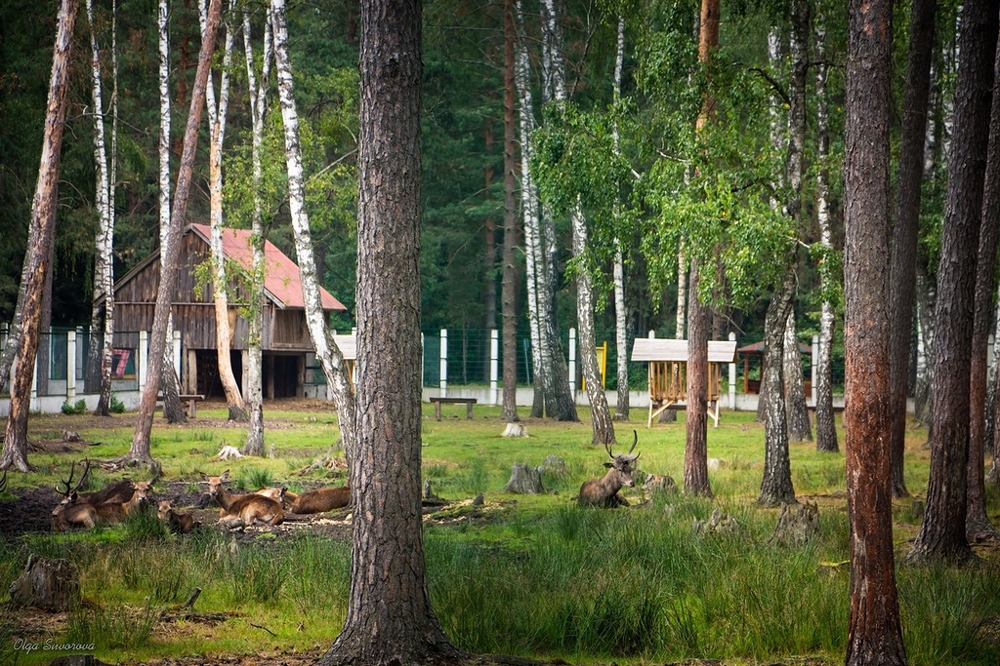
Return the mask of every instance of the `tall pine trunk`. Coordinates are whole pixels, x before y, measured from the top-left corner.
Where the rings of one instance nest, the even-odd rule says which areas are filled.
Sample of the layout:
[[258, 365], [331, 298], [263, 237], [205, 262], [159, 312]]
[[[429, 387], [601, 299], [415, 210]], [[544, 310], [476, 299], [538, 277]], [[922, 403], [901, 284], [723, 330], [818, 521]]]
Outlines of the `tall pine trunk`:
[[[989, 131], [989, 144], [986, 167], [975, 290], [974, 319], [970, 373], [970, 417], [966, 532], [970, 542], [997, 540], [1000, 534], [988, 517], [986, 507], [984, 469], [985, 461], [985, 420], [989, 334], [993, 315], [992, 298], [994, 290], [998, 233], [1000, 218], [1000, 95], [994, 89]], [[998, 57], [994, 70], [996, 76], [1000, 62]]]
[[983, 137], [988, 136], [1000, 5], [999, 0], [972, 0], [964, 5], [959, 35], [959, 66], [956, 86], [954, 123], [949, 154], [949, 176], [937, 284], [937, 305], [935, 311], [935, 344], [932, 399], [933, 437], [931, 444], [931, 465], [924, 520], [908, 560], [915, 562], [938, 561], [968, 561], [973, 555], [966, 536], [971, 352], [977, 260], [987, 147]]
[[519, 421], [516, 399], [517, 383], [517, 326], [516, 297], [517, 293], [515, 255], [517, 244], [517, 223], [515, 169], [515, 99], [516, 95], [515, 72], [515, 41], [516, 37], [513, 0], [505, 0], [504, 5], [504, 177], [504, 222], [502, 287], [501, 291], [503, 338], [503, 409], [501, 417], [507, 424]]
[[850, 608], [845, 662], [847, 666], [889, 666], [906, 664], [895, 578], [892, 526], [891, 481], [888, 451], [889, 415], [889, 314], [886, 307], [890, 293], [886, 268], [889, 258], [889, 126], [892, 25], [891, 0], [851, 0], [849, 14], [849, 44], [846, 68], [846, 120], [843, 176], [845, 196], [845, 332], [846, 386], [845, 439], [850, 540]]
[[910, 39], [904, 100], [902, 137], [899, 152], [899, 167], [890, 275], [891, 285], [890, 305], [892, 313], [890, 332], [890, 406], [892, 422], [890, 444], [893, 496], [902, 497], [909, 495], [904, 477], [907, 384], [913, 316], [917, 245], [928, 104], [930, 88], [930, 69], [935, 31], [936, 0], [914, 0], [910, 21]]
[[[193, 173], [200, 121], [210, 72], [210, 68], [221, 11], [221, 0], [211, 0], [206, 27], [201, 45], [189, 112], [169, 225], [166, 231], [166, 241], [160, 251], [160, 278], [155, 304], [146, 385], [141, 397], [133, 440], [124, 460], [154, 464], [150, 449], [150, 436], [157, 394], [165, 374], [169, 324], [173, 298], [179, 269], [180, 245]], [[165, 403], [168, 394], [172, 392], [168, 385], [164, 390]]]
[[28, 248], [23, 272], [25, 276], [24, 297], [20, 315], [20, 344], [18, 348], [7, 423], [0, 459], [0, 469], [14, 468], [23, 472], [30, 471], [27, 456], [27, 430], [31, 388], [40, 332], [41, 299], [47, 274], [52, 270], [49, 261], [50, 249], [54, 242], [62, 137], [67, 106], [67, 93], [73, 31], [78, 10], [78, 0], [63, 0], [60, 6], [50, 79], [40, 164], [32, 206], [32, 215], [29, 227]]
[[379, 664], [454, 663], [463, 655], [450, 644], [432, 611], [426, 582], [421, 517], [421, 382], [420, 309], [421, 131], [421, 0], [372, 0], [361, 4], [359, 180], [357, 321], [358, 325], [358, 441], [349, 476], [356, 506], [353, 523], [350, 593], [343, 630], [319, 664]]

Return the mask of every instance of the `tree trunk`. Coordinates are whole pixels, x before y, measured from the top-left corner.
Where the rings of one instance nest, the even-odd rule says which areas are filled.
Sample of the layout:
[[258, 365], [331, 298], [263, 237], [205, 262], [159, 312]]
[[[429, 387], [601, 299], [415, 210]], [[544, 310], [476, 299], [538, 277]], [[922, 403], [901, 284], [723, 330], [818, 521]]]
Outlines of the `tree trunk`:
[[319, 282], [305, 202], [302, 162], [287, 33], [284, 10], [284, 0], [273, 0], [271, 6], [275, 61], [278, 83], [278, 90], [283, 122], [288, 180], [289, 203], [306, 315], [307, 328], [328, 383], [337, 412], [345, 454], [350, 465], [353, 458], [358, 435], [355, 426], [355, 400], [343, 355], [332, 338], [322, 308]]
[[47, 273], [51, 271], [49, 256], [54, 239], [62, 138], [67, 105], [66, 101], [73, 30], [78, 9], [78, 0], [63, 0], [60, 7], [57, 32], [54, 46], [42, 149], [29, 229], [28, 248], [24, 271], [24, 297], [19, 320], [21, 341], [18, 349], [7, 424], [0, 460], [0, 469], [15, 468], [24, 472], [31, 471], [27, 459], [27, 430], [31, 389], [40, 331], [41, 298]]
[[[623, 242], [620, 237], [615, 236], [615, 254], [613, 272], [615, 304], [617, 373], [617, 401], [614, 419], [628, 421], [630, 413], [629, 369], [628, 362], [630, 345], [629, 324], [629, 311], [626, 302]], [[614, 99], [616, 104], [620, 104], [622, 74], [624, 65], [625, 35], [625, 18], [620, 15], [618, 21], [614, 83]], [[620, 152], [619, 143], [619, 132], [617, 122], [613, 129], [614, 147], [616, 154]], [[620, 210], [621, 205], [619, 200], [615, 205], [616, 218]]]
[[917, 240], [923, 170], [923, 157], [930, 83], [930, 66], [935, 34], [935, 17], [937, 0], [915, 0], [911, 9], [910, 36], [896, 200], [896, 220], [894, 225], [890, 277], [892, 286], [890, 298], [891, 315], [890, 338], [890, 406], [892, 422], [890, 445], [893, 497], [904, 497], [908, 495], [903, 473], [905, 444], [907, 383], [913, 317]]
[[[834, 307], [829, 295], [833, 285], [840, 281], [831, 266], [832, 258], [823, 260], [820, 267], [821, 285], [825, 294], [821, 308], [820, 330], [816, 366], [816, 446], [818, 451], [839, 452], [833, 405], [832, 376], [832, 350], [835, 321]], [[817, 162], [824, 164], [829, 153], [829, 119], [825, 46], [826, 30], [822, 14], [817, 20], [816, 49], [817, 58], [816, 73], [816, 122]], [[829, 171], [824, 167], [819, 167], [816, 178], [816, 213], [824, 251], [832, 255], [833, 246], [829, 204]]]
[[199, 126], [210, 71], [210, 67], [221, 10], [221, 0], [211, 0], [206, 27], [200, 51], [181, 157], [170, 221], [160, 255], [160, 280], [157, 292], [150, 346], [147, 382], [141, 397], [133, 440], [125, 459], [131, 461], [154, 463], [150, 451], [150, 437], [157, 393], [164, 375], [164, 361], [167, 348], [169, 322], [179, 265], [180, 245], [193, 173]]
[[924, 519], [916, 541], [907, 558], [914, 562], [939, 561], [967, 561], [973, 556], [966, 537], [966, 526], [970, 399], [969, 393], [974, 301], [987, 146], [982, 137], [988, 136], [1000, 3], [996, 0], [972, 0], [964, 5], [959, 35], [959, 68], [956, 86], [954, 123], [949, 158], [947, 198], [938, 271], [933, 385], [933, 435], [930, 473]]
[[601, 376], [597, 357], [593, 315], [594, 309], [593, 286], [587, 254], [588, 231], [579, 203], [572, 215], [573, 232], [572, 237], [573, 254], [580, 263], [576, 279], [577, 293], [577, 321], [579, 337], [579, 351], [592, 417], [592, 444], [610, 445], [616, 443], [614, 427]]
[[[998, 226], [1000, 222], [1000, 95], [994, 89], [989, 131], [989, 143], [985, 175], [974, 304], [974, 322], [972, 336], [972, 354], [970, 370], [970, 415], [966, 533], [970, 542], [1000, 539], [1000, 533], [991, 522], [986, 511], [984, 470], [985, 460], [985, 412], [989, 337], [993, 314], [992, 301], [997, 252]], [[994, 70], [996, 76], [1000, 62], [998, 57]]]
[[[462, 654], [450, 644], [432, 611], [426, 585], [421, 516], [421, 406], [420, 284], [419, 265], [421, 207], [420, 155], [421, 63], [421, 2], [374, 0], [361, 4], [360, 103], [357, 321], [358, 325], [358, 436], [356, 455], [350, 467], [351, 486], [357, 507], [354, 513], [350, 595], [344, 628], [320, 664], [411, 664], [433, 659], [437, 663], [455, 662]], [[276, 16], [281, 0], [274, 0]]]
[[533, 100], [530, 82], [530, 62], [526, 47], [527, 37], [525, 33], [521, 2], [517, 0], [515, 4], [517, 35], [515, 49], [515, 79], [519, 100], [519, 130], [521, 153], [521, 197], [525, 245], [527, 299], [532, 358], [534, 398], [530, 417], [541, 418], [545, 412], [545, 386], [548, 381], [545, 377], [548, 366], [543, 357], [544, 347], [541, 330], [539, 272], [542, 264], [540, 240], [541, 236], [537, 190], [531, 178], [530, 161], [532, 154], [531, 136], [534, 130]]
[[[579, 421], [574, 397], [570, 388], [567, 368], [557, 323], [556, 302], [558, 249], [556, 244], [555, 223], [550, 207], [543, 204], [539, 239], [540, 263], [536, 264], [536, 286], [537, 290], [540, 340], [542, 345], [541, 359], [546, 367], [543, 376], [545, 413], [559, 421]], [[566, 100], [565, 76], [561, 20], [555, 0], [543, 0], [541, 4], [542, 20], [542, 99], [543, 105], [551, 101], [562, 102]]]
[[271, 12], [268, 6], [264, 28], [262, 68], [259, 83], [254, 64], [249, 10], [244, 6], [243, 15], [244, 47], [246, 60], [252, 119], [252, 171], [254, 197], [252, 219], [252, 272], [249, 293], [251, 304], [248, 322], [248, 338], [246, 404], [249, 415], [247, 438], [243, 448], [244, 455], [264, 456], [263, 394], [262, 379], [262, 351], [265, 267], [264, 262], [264, 229], [262, 211], [263, 205], [259, 194], [259, 186], [262, 176], [261, 156], [263, 140], [264, 120], [272, 54]]
[[[249, 418], [231, 363], [231, 345], [233, 333], [230, 324], [230, 309], [228, 303], [228, 290], [229, 280], [226, 276], [222, 234], [223, 225], [222, 194], [223, 181], [222, 162], [229, 94], [229, 78], [234, 40], [234, 31], [227, 21], [218, 98], [211, 78], [205, 94], [209, 129], [209, 165], [210, 239], [213, 295], [216, 333], [215, 337], [219, 378], [226, 398], [230, 420], [244, 422]], [[206, 13], [205, 0], [199, 0], [199, 16], [203, 32], [205, 27]], [[233, 12], [234, 0], [229, 0], [227, 16]]]
[[885, 305], [888, 301], [889, 221], [889, 131], [892, 6], [890, 0], [851, 0], [849, 15], [849, 45], [846, 73], [846, 122], [844, 177], [846, 242], [845, 247], [845, 337], [846, 383], [845, 439], [850, 540], [850, 606], [846, 666], [902, 665], [906, 663], [894, 573], [890, 467], [887, 447], [890, 424], [889, 401], [889, 323]]
[[918, 264], [916, 281], [917, 339], [917, 375], [914, 393], [915, 412], [914, 417], [917, 422], [928, 427], [928, 447], [933, 437], [933, 420], [931, 416], [932, 403], [931, 405], [934, 347], [934, 312], [936, 305], [935, 285], [928, 277], [925, 268]]
[[701, 268], [697, 260], [692, 258], [690, 281], [688, 329], [687, 380], [686, 394], [687, 412], [683, 487], [686, 494], [711, 497], [712, 493], [708, 476], [707, 445], [708, 345], [711, 312], [698, 298], [699, 274]]
[[782, 286], [773, 295], [765, 316], [763, 368], [761, 400], [765, 398], [763, 388], [765, 384], [770, 386], [764, 406], [765, 454], [764, 470], [758, 502], [764, 506], [778, 506], [785, 503], [796, 503], [790, 469], [787, 418], [783, 396], [782, 361], [785, 323], [791, 309], [795, 286], [794, 272], [790, 270], [786, 273]]
[[21, 316], [24, 304], [25, 292], [27, 286], [29, 265], [26, 261], [22, 267], [18, 292], [18, 296], [13, 317], [5, 342], [2, 354], [0, 354], [0, 393], [5, 393], [9, 391], [11, 369], [20, 345], [21, 335]]
[[504, 212], [503, 269], [501, 296], [502, 300], [503, 348], [503, 408], [501, 419], [508, 424], [519, 421], [516, 402], [517, 380], [517, 314], [516, 309], [517, 279], [517, 268], [515, 264], [515, 253], [517, 245], [517, 220], [515, 182], [515, 97], [516, 93], [515, 74], [515, 42], [514, 5], [513, 0], [505, 0], [504, 8]]
[[[109, 183], [108, 163], [105, 139], [100, 51], [94, 24], [92, 0], [87, 0], [85, 5], [90, 27], [92, 100], [94, 107], [95, 205], [99, 215], [100, 223], [95, 244], [94, 292], [87, 367], [89, 376], [91, 368], [98, 368], [97, 382], [101, 390], [95, 415], [110, 416], [110, 399], [114, 322], [113, 265], [113, 241], [114, 221], [112, 213], [113, 205]], [[106, 377], [107, 393], [103, 391]], [[102, 341], [100, 346], [96, 345], [98, 338]]]
[[784, 397], [788, 414], [788, 425], [790, 441], [795, 442], [812, 441], [812, 437], [801, 365], [801, 355], [796, 330], [793, 307], [789, 313], [785, 324], [783, 358]]

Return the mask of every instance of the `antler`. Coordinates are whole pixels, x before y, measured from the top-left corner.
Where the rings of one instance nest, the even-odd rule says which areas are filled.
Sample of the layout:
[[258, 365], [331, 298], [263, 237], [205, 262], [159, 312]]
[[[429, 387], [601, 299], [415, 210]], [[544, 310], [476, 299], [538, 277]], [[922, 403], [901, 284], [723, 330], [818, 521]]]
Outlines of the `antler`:
[[630, 455], [636, 446], [638, 438], [637, 435], [637, 431], [633, 429], [634, 436], [634, 440], [632, 445], [628, 452]]
[[73, 461], [68, 479], [59, 481], [67, 487], [65, 492], [61, 490], [56, 486], [55, 490], [59, 493], [67, 497], [68, 497], [78, 490], [85, 482], [89, 474], [90, 466], [89, 459], [85, 459], [85, 464], [83, 473], [77, 484], [71, 489], [70, 487], [73, 482], [73, 478], [75, 470], [76, 461]]
[[613, 455], [612, 450], [609, 442], [605, 442], [604, 446], [609, 456], [613, 459], [615, 458], [614, 453]]

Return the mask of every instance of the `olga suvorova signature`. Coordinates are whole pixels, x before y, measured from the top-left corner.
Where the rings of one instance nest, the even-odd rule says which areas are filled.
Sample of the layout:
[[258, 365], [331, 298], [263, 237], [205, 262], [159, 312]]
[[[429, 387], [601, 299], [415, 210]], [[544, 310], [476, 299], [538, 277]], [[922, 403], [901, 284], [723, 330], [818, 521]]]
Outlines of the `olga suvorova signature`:
[[13, 647], [14, 651], [29, 653], [35, 651], [71, 651], [92, 652], [96, 649], [94, 644], [58, 643], [51, 639], [47, 639], [41, 643], [33, 643], [20, 638], [14, 641]]

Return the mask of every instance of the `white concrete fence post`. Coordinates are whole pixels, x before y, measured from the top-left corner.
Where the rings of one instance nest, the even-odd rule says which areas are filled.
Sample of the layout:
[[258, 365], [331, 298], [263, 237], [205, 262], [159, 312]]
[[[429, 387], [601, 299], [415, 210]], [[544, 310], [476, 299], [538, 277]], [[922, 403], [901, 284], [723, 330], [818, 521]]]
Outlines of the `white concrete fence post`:
[[[736, 411], [736, 378], [737, 366], [735, 360], [729, 364], [728, 390], [729, 400], [729, 408]], [[732, 342], [736, 342], [736, 336], [734, 332], [730, 332], [727, 339]]]
[[138, 389], [140, 394], [144, 391], [145, 387], [148, 369], [148, 332], [144, 331], [139, 331], [139, 339], [138, 360], [136, 365], [136, 369], [138, 384]]
[[[181, 382], [181, 359], [182, 355], [181, 340], [181, 332], [175, 329], [172, 333], [172, 347], [173, 363], [178, 382], [179, 387], [184, 386]], [[179, 393], [186, 393], [182, 388]]]
[[66, 401], [71, 404], [75, 400], [76, 392], [76, 340], [77, 334], [75, 330], [71, 330], [67, 332], [66, 374]]
[[447, 396], [447, 374], [448, 370], [447, 363], [447, 340], [448, 334], [447, 329], [441, 329], [440, 332], [439, 377], [440, 394], [443, 398]]
[[577, 381], [576, 362], [577, 332], [575, 328], [569, 328], [569, 386], [571, 393], [575, 400], [578, 386]]
[[490, 404], [495, 405], [499, 404], [498, 399], [499, 344], [498, 332], [497, 329], [490, 329]]

